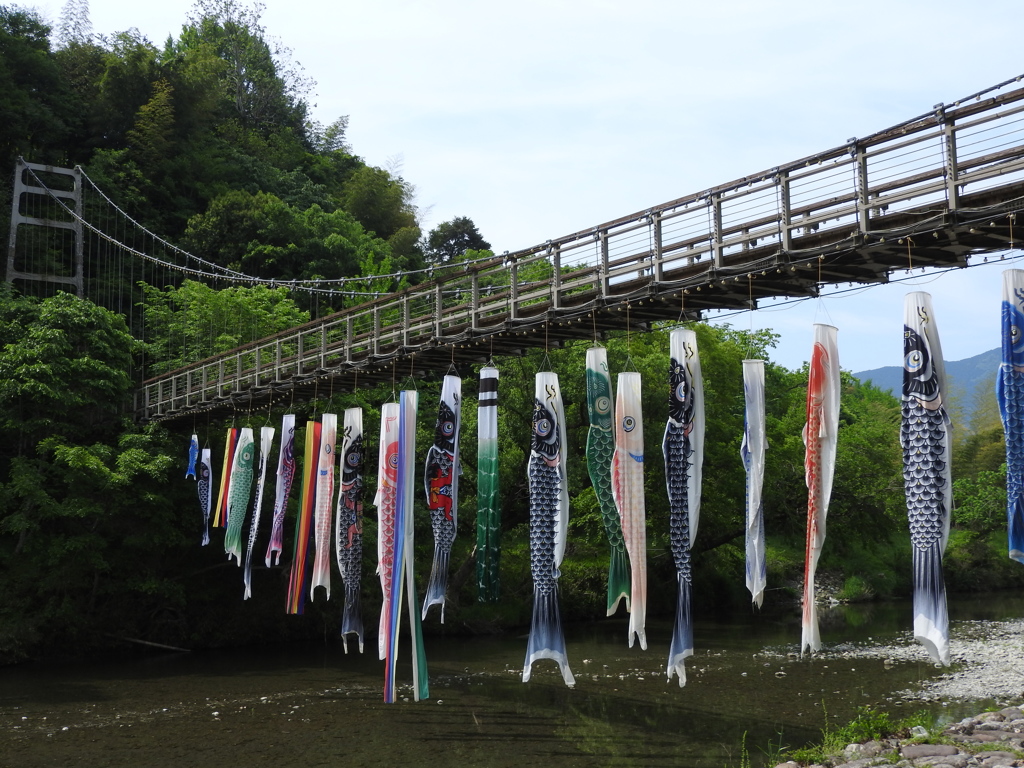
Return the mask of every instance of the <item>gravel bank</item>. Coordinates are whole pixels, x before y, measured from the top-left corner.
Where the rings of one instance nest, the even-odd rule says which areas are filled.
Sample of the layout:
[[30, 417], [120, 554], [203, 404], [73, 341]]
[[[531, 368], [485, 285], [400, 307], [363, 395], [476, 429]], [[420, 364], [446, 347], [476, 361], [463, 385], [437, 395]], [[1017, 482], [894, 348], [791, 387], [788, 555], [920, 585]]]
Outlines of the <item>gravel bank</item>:
[[[938, 701], [966, 701], [988, 699], [1007, 701], [1024, 699], [1024, 620], [1006, 621], [956, 621], [951, 628], [951, 666], [948, 672], [917, 687], [896, 692], [894, 696], [909, 700]], [[889, 660], [893, 663], [932, 663], [923, 647], [914, 640], [911, 632], [905, 632], [892, 644], [880, 645], [871, 642], [830, 646], [817, 654], [815, 658], [853, 659], [866, 658]], [[776, 657], [784, 655], [774, 651], [766, 651], [765, 656]]]

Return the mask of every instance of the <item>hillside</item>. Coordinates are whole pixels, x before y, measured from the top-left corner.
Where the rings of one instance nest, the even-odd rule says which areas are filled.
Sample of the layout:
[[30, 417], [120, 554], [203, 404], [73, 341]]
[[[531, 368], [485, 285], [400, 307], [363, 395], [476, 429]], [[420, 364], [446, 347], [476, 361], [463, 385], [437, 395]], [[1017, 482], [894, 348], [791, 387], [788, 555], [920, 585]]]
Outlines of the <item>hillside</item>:
[[[972, 412], [979, 396], [994, 396], [994, 379], [1001, 357], [1001, 350], [997, 348], [966, 359], [957, 361], [949, 361], [945, 363], [952, 396], [960, 401], [967, 413]], [[895, 396], [899, 396], [902, 386], [903, 367], [887, 366], [852, 374], [862, 382], [870, 381], [881, 389], [889, 391]]]

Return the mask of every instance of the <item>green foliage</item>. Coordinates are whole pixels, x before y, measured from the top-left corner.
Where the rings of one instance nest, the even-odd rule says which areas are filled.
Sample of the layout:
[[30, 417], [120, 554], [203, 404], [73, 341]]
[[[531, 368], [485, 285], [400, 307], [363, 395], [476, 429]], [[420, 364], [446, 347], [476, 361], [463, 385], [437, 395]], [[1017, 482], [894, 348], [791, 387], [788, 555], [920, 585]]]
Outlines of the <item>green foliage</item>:
[[430, 232], [427, 238], [427, 259], [432, 262], [439, 263], [446, 263], [454, 260], [471, 250], [475, 251], [490, 250], [491, 246], [481, 235], [472, 219], [465, 217], [456, 217], [450, 221], [441, 223]]
[[249, 288], [234, 287], [218, 291], [196, 281], [185, 280], [180, 288], [168, 287], [162, 291], [150, 286], [144, 286], [144, 310], [148, 342], [146, 346], [152, 373], [161, 373], [299, 325], [309, 320], [309, 315], [297, 307], [284, 288], [273, 289], [260, 285]]

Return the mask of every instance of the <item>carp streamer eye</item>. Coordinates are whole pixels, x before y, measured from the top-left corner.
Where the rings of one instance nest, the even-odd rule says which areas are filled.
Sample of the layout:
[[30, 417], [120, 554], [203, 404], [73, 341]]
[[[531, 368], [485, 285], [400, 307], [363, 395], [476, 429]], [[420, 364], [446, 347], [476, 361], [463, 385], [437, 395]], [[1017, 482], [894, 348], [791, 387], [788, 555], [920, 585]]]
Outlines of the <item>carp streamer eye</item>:
[[907, 354], [905, 358], [904, 366], [907, 371], [914, 373], [918, 372], [921, 368], [924, 362], [922, 354], [917, 349]]
[[685, 403], [687, 399], [687, 388], [685, 383], [681, 383], [677, 385], [675, 392], [675, 397], [680, 401]]
[[541, 419], [536, 423], [535, 430], [538, 435], [542, 437], [546, 437], [550, 434], [552, 427], [550, 420], [546, 419]]
[[441, 429], [442, 433], [446, 436], [451, 436], [454, 432], [454, 423], [450, 421], [446, 421], [441, 424]]
[[398, 462], [398, 457], [397, 453], [392, 453], [388, 458], [389, 465], [393, 468], [397, 468]]
[[359, 466], [360, 460], [360, 454], [356, 452], [349, 454], [348, 459], [348, 464], [353, 467]]
[[606, 396], [602, 396], [597, 399], [595, 404], [596, 408], [599, 413], [605, 413], [609, 412], [611, 405], [610, 399]]
[[623, 429], [627, 432], [631, 432], [635, 428], [636, 424], [635, 418], [631, 416], [627, 416], [623, 418], [622, 423]]

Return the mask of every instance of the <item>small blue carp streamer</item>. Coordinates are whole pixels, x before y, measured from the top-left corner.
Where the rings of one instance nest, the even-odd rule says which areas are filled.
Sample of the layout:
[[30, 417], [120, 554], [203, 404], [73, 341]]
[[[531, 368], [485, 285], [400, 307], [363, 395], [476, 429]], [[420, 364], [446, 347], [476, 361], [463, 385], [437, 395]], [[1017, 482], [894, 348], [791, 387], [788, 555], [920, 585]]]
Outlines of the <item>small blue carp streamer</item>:
[[745, 516], [746, 585], [751, 594], [752, 603], [761, 608], [766, 583], [766, 548], [764, 527], [762, 494], [766, 451], [768, 447], [765, 423], [765, 391], [764, 360], [742, 360], [745, 403], [744, 432], [741, 447], [741, 457], [746, 473]]
[[480, 370], [478, 410], [478, 481], [477, 550], [476, 569], [478, 593], [478, 602], [491, 603], [498, 601], [500, 590], [499, 566], [500, 562], [501, 511], [498, 463], [498, 387], [499, 373], [497, 368], [488, 366]]
[[624, 542], [630, 562], [631, 579], [628, 636], [629, 647], [638, 639], [641, 648], [647, 650], [646, 627], [647, 566], [646, 535], [646, 514], [644, 490], [644, 445], [641, 403], [641, 375], [635, 372], [619, 373], [617, 381], [615, 416], [615, 447], [612, 463], [612, 490], [620, 517]]
[[805, 447], [805, 479], [808, 491], [805, 564], [802, 621], [801, 654], [806, 650], [817, 652], [821, 645], [817, 614], [815, 579], [816, 568], [825, 539], [826, 517], [832, 489], [836, 455], [840, 398], [840, 373], [837, 345], [837, 329], [829, 325], [815, 324], [806, 403], [807, 420], [803, 432]]
[[915, 639], [922, 643], [936, 663], [948, 665], [950, 660], [947, 605], [942, 567], [943, 556], [949, 534], [952, 487], [950, 467], [951, 425], [945, 406], [945, 370], [930, 295], [924, 292], [912, 292], [905, 297], [905, 313], [901, 441], [903, 452], [905, 493], [912, 546], [914, 625]]
[[337, 433], [337, 414], [323, 413], [321, 423], [321, 432], [318, 456], [318, 463], [314, 515], [315, 544], [316, 550], [310, 588], [310, 598], [314, 599], [315, 588], [321, 586], [325, 588], [327, 599], [330, 599], [331, 536], [333, 525], [333, 507], [334, 481], [336, 458], [335, 454]]
[[363, 652], [363, 627], [360, 604], [363, 529], [363, 472], [364, 468], [363, 439], [363, 408], [346, 408], [339, 450], [341, 474], [336, 513], [336, 556], [344, 587], [344, 606], [341, 627], [341, 636], [344, 650], [347, 654], [347, 635], [353, 634], [357, 636], [360, 654]]
[[434, 552], [431, 572], [422, 609], [422, 618], [426, 619], [430, 606], [441, 605], [441, 622], [444, 623], [444, 611], [450, 556], [457, 529], [459, 458], [459, 443], [461, 423], [461, 378], [446, 374], [443, 381], [433, 443], [428, 451], [425, 464], [424, 483], [434, 538]]
[[669, 503], [670, 545], [677, 572], [677, 600], [676, 615], [667, 668], [668, 680], [676, 673], [681, 688], [686, 682], [685, 659], [693, 655], [692, 592], [691, 549], [698, 525], [701, 497], [705, 426], [703, 382], [695, 331], [678, 328], [670, 333], [669, 395], [669, 415], [663, 440], [667, 491]]
[[1024, 270], [1005, 270], [1003, 274], [1002, 305], [1002, 359], [996, 382], [996, 393], [1005, 435], [1007, 474], [1007, 502], [1009, 558], [1024, 564]]
[[243, 578], [245, 589], [243, 599], [249, 599], [251, 595], [252, 556], [258, 534], [260, 521], [267, 465], [271, 451], [275, 432], [274, 427], [261, 427], [260, 454], [256, 482], [255, 498], [253, 506], [249, 531]]
[[295, 414], [287, 414], [282, 418], [281, 443], [276, 478], [276, 490], [270, 541], [265, 556], [265, 563], [268, 568], [274, 563], [280, 565], [280, 556], [283, 550], [283, 528], [288, 499], [296, 471], [294, 446]]
[[209, 533], [211, 508], [212, 504], [212, 466], [211, 449], [204, 448], [200, 459], [197, 489], [200, 507], [203, 517], [203, 525], [202, 546], [207, 546], [210, 540]]
[[557, 663], [566, 686], [574, 686], [575, 681], [569, 667], [563, 631], [560, 620], [557, 584], [566, 544], [569, 506], [566, 473], [566, 431], [564, 413], [557, 373], [540, 371], [536, 374], [533, 428], [528, 466], [531, 570], [533, 582], [533, 613], [522, 679], [524, 683], [530, 681], [533, 663], [541, 659], [551, 659]]
[[611, 380], [607, 360], [607, 350], [602, 347], [590, 347], [586, 354], [586, 375], [588, 414], [590, 422], [586, 450], [589, 475], [599, 504], [610, 551], [606, 609], [607, 615], [613, 615], [624, 598], [628, 612], [630, 603], [630, 578], [628, 560], [623, 539], [621, 524], [612, 489], [612, 473], [611, 468], [615, 447], [613, 424], [613, 401]]
[[188, 465], [185, 478], [197, 479], [196, 474], [196, 465], [199, 454], [199, 444], [197, 434], [192, 434], [189, 448], [188, 461]]
[[231, 477], [227, 503], [227, 530], [225, 536], [225, 551], [230, 559], [234, 555], [237, 565], [242, 566], [242, 532], [251, 495], [256, 451], [252, 428], [240, 428], [232, 464]]

